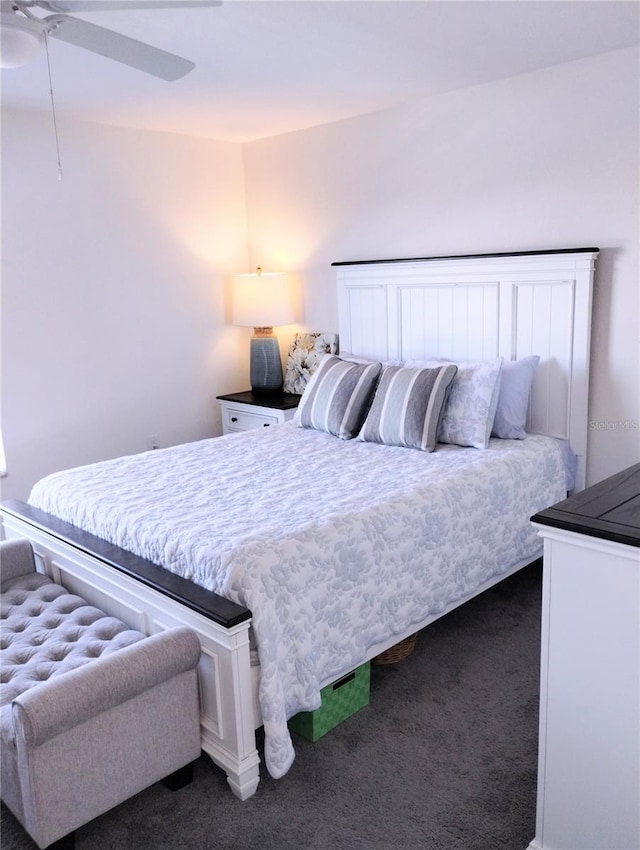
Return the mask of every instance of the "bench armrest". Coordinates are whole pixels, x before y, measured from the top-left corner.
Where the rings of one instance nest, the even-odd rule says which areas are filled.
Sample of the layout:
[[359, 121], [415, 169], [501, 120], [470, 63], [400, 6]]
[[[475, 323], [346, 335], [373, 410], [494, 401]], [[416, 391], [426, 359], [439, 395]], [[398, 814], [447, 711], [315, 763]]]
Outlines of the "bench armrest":
[[199, 641], [194, 632], [185, 627], [176, 627], [143, 639], [136, 643], [70, 671], [54, 677], [20, 694], [13, 702], [16, 731], [30, 747], [34, 747], [105, 711], [132, 698], [153, 687], [197, 666], [200, 653]]
[[4, 541], [0, 543], [0, 581], [2, 585], [13, 579], [36, 571], [35, 561], [31, 544], [26, 539], [13, 539]]

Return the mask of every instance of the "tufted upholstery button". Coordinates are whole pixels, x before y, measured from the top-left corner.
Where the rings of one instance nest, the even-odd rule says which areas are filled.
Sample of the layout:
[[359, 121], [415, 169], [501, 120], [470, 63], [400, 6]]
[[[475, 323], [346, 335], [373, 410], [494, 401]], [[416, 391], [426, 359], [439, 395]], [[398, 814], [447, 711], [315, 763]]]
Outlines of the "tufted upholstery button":
[[91, 645], [93, 646], [88, 646], [85, 650], [85, 654], [87, 657], [94, 658], [98, 657], [101, 653], [101, 648], [95, 645]]
[[53, 649], [49, 656], [49, 657], [52, 662], [60, 662], [65, 658], [67, 654], [67, 650], [63, 647]]

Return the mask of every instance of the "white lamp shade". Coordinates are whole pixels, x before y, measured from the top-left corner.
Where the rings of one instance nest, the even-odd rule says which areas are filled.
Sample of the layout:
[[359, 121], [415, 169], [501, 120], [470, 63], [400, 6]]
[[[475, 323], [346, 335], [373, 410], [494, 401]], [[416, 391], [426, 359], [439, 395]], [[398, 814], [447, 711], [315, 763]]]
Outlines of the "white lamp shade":
[[253, 273], [234, 275], [232, 282], [232, 324], [251, 327], [271, 327], [292, 324], [296, 321], [290, 283], [286, 273]]

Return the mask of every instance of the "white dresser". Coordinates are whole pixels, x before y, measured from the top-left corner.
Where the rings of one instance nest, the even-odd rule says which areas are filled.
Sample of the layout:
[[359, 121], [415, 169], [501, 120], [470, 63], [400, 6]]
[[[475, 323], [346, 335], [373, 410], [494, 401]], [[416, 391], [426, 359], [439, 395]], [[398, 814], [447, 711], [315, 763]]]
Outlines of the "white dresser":
[[287, 421], [293, 417], [300, 399], [299, 395], [281, 392], [255, 393], [251, 391], [217, 396], [220, 405], [222, 420], [223, 434], [265, 427]]
[[530, 850], [640, 850], [640, 463], [532, 517], [544, 541], [539, 750], [536, 835]]

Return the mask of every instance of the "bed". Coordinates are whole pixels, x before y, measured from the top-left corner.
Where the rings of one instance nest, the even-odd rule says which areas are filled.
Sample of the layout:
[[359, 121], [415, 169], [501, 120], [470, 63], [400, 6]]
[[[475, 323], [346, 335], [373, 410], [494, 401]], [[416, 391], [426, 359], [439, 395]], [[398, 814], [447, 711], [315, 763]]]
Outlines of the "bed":
[[[274, 777], [285, 775], [295, 757], [287, 717], [318, 706], [320, 689], [537, 558], [542, 548], [528, 517], [584, 486], [590, 310], [596, 248], [547, 252], [335, 264], [338, 291], [339, 331], [343, 354], [337, 368], [356, 368], [367, 374], [385, 362], [391, 375], [452, 375], [442, 406], [449, 405], [466, 363], [516, 362], [539, 356], [529, 403], [526, 439], [487, 438], [482, 448], [440, 441], [432, 452], [393, 444], [393, 439], [341, 439], [314, 421], [302, 428], [311, 406], [303, 397], [298, 423], [287, 423], [259, 432], [244, 432], [54, 474], [36, 485], [27, 504], [12, 501], [2, 506], [3, 534], [31, 539], [43, 571], [146, 634], [182, 623], [194, 628], [201, 641], [200, 677], [202, 748], [224, 769], [234, 794], [245, 800], [259, 787], [259, 762], [254, 729], [264, 725], [266, 767]], [[375, 393], [382, 385], [381, 368], [373, 381]], [[568, 456], [577, 460], [567, 480]]]

